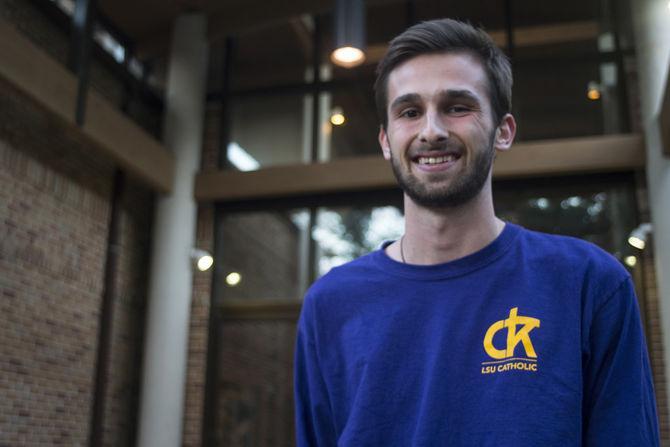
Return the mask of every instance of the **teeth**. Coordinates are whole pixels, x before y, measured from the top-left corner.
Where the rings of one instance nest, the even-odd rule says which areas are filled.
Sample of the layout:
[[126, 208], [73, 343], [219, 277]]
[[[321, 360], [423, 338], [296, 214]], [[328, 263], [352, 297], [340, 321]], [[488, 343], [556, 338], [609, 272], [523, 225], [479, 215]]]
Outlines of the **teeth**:
[[448, 162], [451, 162], [455, 160], [455, 156], [453, 155], [446, 155], [448, 156], [434, 157], [419, 157], [418, 161], [420, 165], [421, 164], [436, 164]]

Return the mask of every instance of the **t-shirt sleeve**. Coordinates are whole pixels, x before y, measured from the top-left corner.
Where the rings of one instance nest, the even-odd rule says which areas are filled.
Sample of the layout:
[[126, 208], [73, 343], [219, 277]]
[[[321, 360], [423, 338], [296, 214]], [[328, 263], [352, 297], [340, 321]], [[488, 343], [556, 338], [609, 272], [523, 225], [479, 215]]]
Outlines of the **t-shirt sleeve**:
[[294, 372], [294, 387], [296, 430], [296, 442], [298, 447], [327, 447], [336, 445], [336, 438], [328, 393], [320, 366], [317, 352], [314, 327], [314, 316], [311, 300], [308, 296], [305, 300], [298, 325], [295, 353]]
[[632, 282], [629, 276], [617, 288], [595, 311], [589, 333], [587, 350], [584, 354], [584, 400], [583, 404], [584, 430], [584, 446], [631, 446], [642, 447], [659, 445], [659, 434], [655, 399], [650, 366], [636, 298]]

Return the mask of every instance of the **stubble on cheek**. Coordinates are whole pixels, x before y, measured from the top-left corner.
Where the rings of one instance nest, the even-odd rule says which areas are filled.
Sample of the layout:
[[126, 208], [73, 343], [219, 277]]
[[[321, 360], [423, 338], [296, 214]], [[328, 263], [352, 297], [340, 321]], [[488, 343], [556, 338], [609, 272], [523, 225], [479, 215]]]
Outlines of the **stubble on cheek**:
[[436, 173], [434, 183], [429, 178], [425, 181], [421, 181], [413, 172], [413, 163], [408, 154], [404, 153], [399, 157], [395, 156], [393, 150], [390, 151], [392, 170], [401, 189], [417, 204], [431, 208], [443, 208], [459, 206], [473, 199], [482, 189], [485, 183], [492, 165], [495, 152], [493, 145], [493, 135], [491, 135], [486, 148], [482, 148], [477, 152], [471, 152], [463, 151], [458, 169], [446, 176], [442, 182], [439, 178], [439, 173]]

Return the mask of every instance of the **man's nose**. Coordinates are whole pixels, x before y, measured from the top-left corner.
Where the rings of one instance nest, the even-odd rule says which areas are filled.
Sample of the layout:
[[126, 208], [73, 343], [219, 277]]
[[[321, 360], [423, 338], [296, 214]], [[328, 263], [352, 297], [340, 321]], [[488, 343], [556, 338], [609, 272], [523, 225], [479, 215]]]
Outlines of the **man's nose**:
[[424, 122], [419, 135], [419, 140], [424, 143], [431, 144], [437, 144], [446, 141], [449, 135], [446, 125], [441, 118], [439, 113], [436, 111], [428, 111], [424, 116]]

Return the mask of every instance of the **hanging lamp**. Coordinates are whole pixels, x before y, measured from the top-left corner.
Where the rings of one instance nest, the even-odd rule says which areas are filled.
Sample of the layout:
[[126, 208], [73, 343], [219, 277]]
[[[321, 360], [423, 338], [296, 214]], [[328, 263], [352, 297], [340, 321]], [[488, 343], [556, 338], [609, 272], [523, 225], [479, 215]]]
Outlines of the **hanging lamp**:
[[335, 64], [347, 68], [351, 68], [359, 65], [363, 63], [365, 59], [365, 7], [364, 0], [336, 0], [334, 21], [335, 49], [331, 54], [331, 61]]

